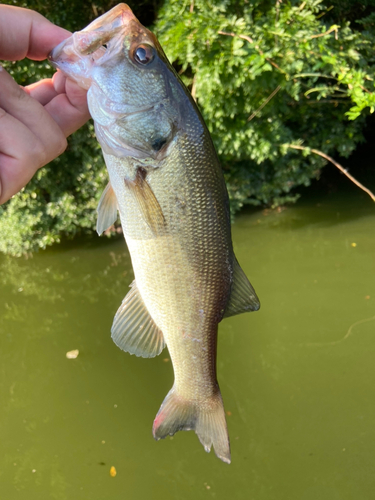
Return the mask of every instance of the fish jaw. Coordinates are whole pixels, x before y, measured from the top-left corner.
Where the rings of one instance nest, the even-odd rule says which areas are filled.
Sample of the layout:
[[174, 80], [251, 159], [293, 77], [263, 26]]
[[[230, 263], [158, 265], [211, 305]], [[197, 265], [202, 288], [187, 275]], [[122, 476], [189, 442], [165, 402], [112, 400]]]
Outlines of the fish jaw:
[[134, 22], [135, 27], [140, 24], [129, 7], [125, 4], [119, 4], [110, 11], [104, 14], [95, 20], [82, 31], [76, 32], [53, 49], [48, 58], [50, 62], [55, 68], [60, 70], [68, 77], [74, 80], [77, 84], [86, 89], [90, 88], [92, 82], [91, 75], [93, 68], [111, 58], [118, 45], [119, 38], [122, 39], [125, 34], [134, 31], [131, 27], [131, 23]]

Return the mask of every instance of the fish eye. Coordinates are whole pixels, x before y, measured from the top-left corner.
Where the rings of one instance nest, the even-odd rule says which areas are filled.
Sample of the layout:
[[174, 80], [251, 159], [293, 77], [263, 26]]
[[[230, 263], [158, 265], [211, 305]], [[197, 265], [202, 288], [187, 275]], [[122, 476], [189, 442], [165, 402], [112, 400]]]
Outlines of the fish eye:
[[134, 59], [137, 63], [142, 65], [146, 65], [153, 61], [155, 55], [153, 47], [149, 45], [145, 44], [140, 44], [142, 45], [137, 46], [133, 53], [133, 57]]

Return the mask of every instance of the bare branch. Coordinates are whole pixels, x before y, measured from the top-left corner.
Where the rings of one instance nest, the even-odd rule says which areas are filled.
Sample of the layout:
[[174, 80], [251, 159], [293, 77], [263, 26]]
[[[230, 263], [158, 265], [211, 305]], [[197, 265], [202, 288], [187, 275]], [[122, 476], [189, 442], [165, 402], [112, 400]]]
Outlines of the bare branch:
[[263, 108], [279, 91], [281, 88], [281, 86], [279, 84], [277, 87], [267, 98], [260, 106], [256, 111], [255, 111], [248, 117], [247, 122], [250, 122]]
[[335, 38], [337, 41], [338, 37], [338, 29], [341, 27], [337, 25], [332, 25], [326, 32], [316, 35], [312, 35], [310, 38], [312, 39], [328, 35], [329, 34], [332, 32], [335, 32]]
[[298, 145], [289, 144], [285, 144], [286, 147], [293, 149], [305, 151], [310, 151], [313, 153], [322, 157], [333, 164], [335, 166], [357, 186], [364, 191], [371, 197], [374, 202], [375, 200], [375, 195], [369, 189], [364, 186], [351, 175], [348, 171], [332, 158], [321, 151], [313, 148], [310, 148]]

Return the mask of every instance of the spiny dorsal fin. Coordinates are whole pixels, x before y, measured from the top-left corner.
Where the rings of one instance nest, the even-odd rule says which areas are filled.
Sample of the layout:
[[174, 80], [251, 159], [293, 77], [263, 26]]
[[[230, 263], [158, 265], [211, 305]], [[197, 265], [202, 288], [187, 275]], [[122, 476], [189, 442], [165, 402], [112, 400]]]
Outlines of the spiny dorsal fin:
[[155, 236], [164, 233], [165, 227], [165, 219], [159, 203], [152, 189], [146, 179], [147, 171], [141, 167], [138, 167], [135, 179], [133, 180], [125, 179], [125, 184], [136, 201], [144, 219], [150, 229]]
[[234, 258], [233, 281], [230, 298], [224, 314], [224, 318], [236, 315], [245, 312], [257, 311], [260, 307], [260, 303], [255, 291], [238, 263], [236, 258]]
[[109, 182], [103, 192], [99, 202], [97, 210], [98, 216], [96, 228], [97, 232], [99, 236], [107, 229], [114, 224], [117, 219], [117, 200], [114, 192], [110, 182]]
[[150, 315], [141, 297], [134, 279], [131, 285], [131, 289], [126, 296], [116, 314], [113, 323], [111, 332], [112, 339], [120, 349], [140, 357], [148, 358], [158, 356], [165, 346], [163, 335], [161, 331], [156, 325]]

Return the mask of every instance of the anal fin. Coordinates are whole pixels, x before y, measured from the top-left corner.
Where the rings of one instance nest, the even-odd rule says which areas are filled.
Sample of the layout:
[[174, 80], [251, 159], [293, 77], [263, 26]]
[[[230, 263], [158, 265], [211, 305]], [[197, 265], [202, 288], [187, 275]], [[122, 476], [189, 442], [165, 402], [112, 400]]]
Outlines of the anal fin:
[[110, 182], [109, 182], [103, 192], [98, 205], [97, 211], [98, 215], [96, 227], [97, 233], [100, 235], [107, 229], [114, 224], [117, 219], [117, 199]]
[[165, 346], [164, 338], [162, 333], [151, 317], [141, 297], [135, 281], [131, 285], [131, 289], [126, 296], [123, 301], [115, 316], [112, 327], [111, 332], [112, 339], [119, 348], [136, 356], [148, 358], [158, 356]]
[[260, 309], [260, 302], [255, 291], [238, 262], [236, 258], [234, 258], [233, 281], [230, 298], [227, 305], [224, 315], [224, 318], [247, 312], [256, 311]]

